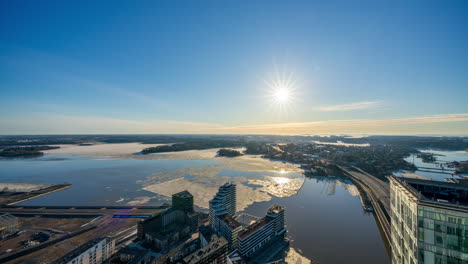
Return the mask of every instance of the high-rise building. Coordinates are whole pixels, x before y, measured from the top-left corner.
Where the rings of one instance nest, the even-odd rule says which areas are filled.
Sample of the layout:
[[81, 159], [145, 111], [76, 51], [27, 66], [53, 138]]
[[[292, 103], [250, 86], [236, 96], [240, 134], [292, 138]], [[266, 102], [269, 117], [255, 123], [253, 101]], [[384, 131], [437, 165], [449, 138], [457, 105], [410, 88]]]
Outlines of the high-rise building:
[[156, 249], [162, 249], [175, 244], [181, 239], [196, 231], [198, 227], [198, 222], [199, 216], [193, 209], [193, 196], [187, 191], [183, 191], [172, 195], [172, 207], [166, 210], [138, 222], [137, 227], [137, 237], [152, 245]]
[[233, 216], [236, 212], [236, 186], [233, 182], [229, 182], [219, 187], [219, 189], [217, 193], [213, 199], [209, 201], [209, 220], [211, 225], [215, 232], [219, 232], [219, 228], [221, 220], [227, 215]]
[[468, 263], [468, 186], [467, 181], [451, 179], [452, 182], [444, 182], [405, 178], [390, 176], [391, 217], [391, 236], [392, 264], [414, 264], [418, 263], [431, 264], [457, 264]]
[[182, 211], [187, 212], [193, 212], [193, 203], [194, 205], [193, 199], [193, 195], [191, 194], [186, 190], [172, 195], [172, 207], [173, 209]]
[[277, 238], [283, 239], [286, 232], [284, 225], [284, 215], [285, 208], [281, 206], [277, 205], [272, 205], [268, 210], [267, 215], [256, 222], [250, 225], [240, 232], [238, 236], [238, 249], [242, 256], [246, 257], [250, 257], [264, 246], [268, 244], [272, 239]]

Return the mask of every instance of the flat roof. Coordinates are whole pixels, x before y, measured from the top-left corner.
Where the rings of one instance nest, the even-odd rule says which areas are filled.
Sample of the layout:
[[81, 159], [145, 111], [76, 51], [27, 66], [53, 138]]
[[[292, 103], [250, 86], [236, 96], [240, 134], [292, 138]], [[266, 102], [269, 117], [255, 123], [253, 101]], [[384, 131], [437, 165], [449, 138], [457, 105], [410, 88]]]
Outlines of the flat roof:
[[278, 205], [272, 205], [268, 210], [268, 212], [272, 212], [277, 214], [278, 213], [286, 209], [285, 208], [285, 207]]
[[442, 181], [438, 181], [418, 179], [402, 177], [390, 176], [389, 178], [397, 182], [402, 186], [422, 203], [426, 203], [434, 206], [457, 207], [466, 210], [468, 209], [468, 181], [463, 180], [451, 179], [451, 178], [444, 182]]
[[239, 237], [242, 238], [242, 239], [247, 237], [253, 233], [258, 230], [265, 225], [266, 225], [267, 221], [265, 216], [258, 221], [254, 223], [249, 226], [244, 230], [239, 233]]
[[232, 230], [237, 228], [241, 226], [241, 224], [229, 215], [228, 215], [221, 221], [225, 224]]
[[89, 249], [96, 245], [102, 241], [111, 238], [105, 237], [99, 237], [101, 238], [96, 238], [89, 241], [75, 249], [70, 252], [54, 262], [58, 264], [62, 263], [66, 263], [73, 259], [77, 257]]
[[244, 226], [248, 226], [252, 224], [252, 223], [257, 221], [261, 218], [256, 216], [244, 213], [242, 213], [236, 217], [235, 220], [240, 223], [240, 224]]
[[193, 195], [189, 192], [186, 190], [180, 192], [172, 195], [178, 197], [183, 198], [193, 198]]
[[222, 247], [228, 244], [228, 241], [223, 237], [219, 237], [215, 235], [212, 235], [210, 242], [204, 247], [192, 253], [186, 257], [184, 258], [184, 262], [188, 264], [193, 263], [197, 263], [204, 258], [217, 250]]

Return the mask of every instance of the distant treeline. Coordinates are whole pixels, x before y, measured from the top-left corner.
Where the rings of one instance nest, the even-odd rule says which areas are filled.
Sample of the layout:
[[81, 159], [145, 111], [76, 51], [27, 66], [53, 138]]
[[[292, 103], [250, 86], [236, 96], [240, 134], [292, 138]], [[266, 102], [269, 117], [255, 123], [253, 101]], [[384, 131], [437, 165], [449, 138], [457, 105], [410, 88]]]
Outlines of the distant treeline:
[[144, 154], [154, 153], [167, 152], [183, 151], [190, 150], [199, 150], [215, 148], [238, 147], [242, 147], [245, 143], [238, 141], [224, 141], [226, 140], [219, 141], [213, 140], [215, 141], [211, 141], [207, 141], [191, 142], [171, 144], [172, 145], [167, 145], [152, 147], [143, 149], [141, 152]]
[[345, 143], [358, 144], [363, 144], [368, 143], [371, 145], [390, 145], [395, 146], [410, 147], [418, 149], [428, 149], [451, 150], [468, 150], [468, 137], [449, 137], [411, 136], [371, 136], [358, 138], [342, 136], [333, 136], [325, 137], [313, 136], [313, 140], [325, 142], [334, 142], [341, 141]]
[[0, 136], [0, 147], [14, 146], [47, 145], [72, 144], [86, 144], [91, 142], [110, 143], [128, 143], [139, 142], [145, 144], [160, 144], [182, 142], [218, 141], [240, 141], [244, 136], [232, 135], [34, 135], [29, 135], [27, 136]]
[[8, 147], [0, 151], [0, 156], [5, 157], [29, 157], [42, 156], [44, 150], [59, 149], [57, 148], [61, 148], [57, 146], [19, 146], [15, 147]]
[[92, 142], [113, 143], [123, 143], [140, 142], [144, 144], [158, 144], [182, 142], [194, 142], [192, 143], [211, 141], [251, 142], [274, 143], [280, 143], [285, 144], [289, 143], [302, 144], [306, 144], [313, 141], [332, 142], [341, 141], [345, 143], [378, 145], [382, 145], [403, 146], [420, 149], [461, 150], [468, 150], [468, 137], [440, 137], [418, 136], [368, 136], [359, 138], [346, 136], [317, 136], [297, 135], [293, 136], [281, 135], [37, 135], [27, 136], [0, 136], [0, 147], [13, 146], [47, 145], [70, 144], [79, 144]]

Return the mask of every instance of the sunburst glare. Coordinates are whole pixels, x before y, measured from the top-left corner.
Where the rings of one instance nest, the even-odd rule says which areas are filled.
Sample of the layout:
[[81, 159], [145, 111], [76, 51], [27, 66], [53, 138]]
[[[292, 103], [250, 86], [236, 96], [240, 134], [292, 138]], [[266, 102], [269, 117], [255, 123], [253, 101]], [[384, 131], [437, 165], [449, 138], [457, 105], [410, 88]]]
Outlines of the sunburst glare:
[[273, 177], [273, 180], [278, 184], [285, 184], [291, 181], [289, 180], [291, 179], [284, 177]]
[[264, 81], [267, 86], [266, 94], [269, 99], [276, 110], [280, 110], [282, 112], [287, 112], [295, 102], [297, 99], [296, 97], [297, 81], [294, 74], [291, 72], [287, 73], [284, 69], [281, 73], [277, 70], [276, 70], [274, 75], [269, 77], [268, 79]]

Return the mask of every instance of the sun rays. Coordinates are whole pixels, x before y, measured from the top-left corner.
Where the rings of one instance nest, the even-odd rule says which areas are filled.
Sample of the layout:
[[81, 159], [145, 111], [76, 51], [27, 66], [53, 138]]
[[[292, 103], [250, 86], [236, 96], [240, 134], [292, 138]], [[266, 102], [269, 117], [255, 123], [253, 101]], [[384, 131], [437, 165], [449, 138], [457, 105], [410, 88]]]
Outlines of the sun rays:
[[288, 72], [284, 69], [280, 72], [275, 66], [275, 71], [273, 75], [270, 75], [268, 79], [264, 79], [263, 81], [266, 85], [266, 89], [265, 94], [271, 104], [273, 112], [278, 112], [283, 114], [289, 112], [294, 105], [297, 101], [296, 93], [297, 89], [297, 80], [293, 72]]

